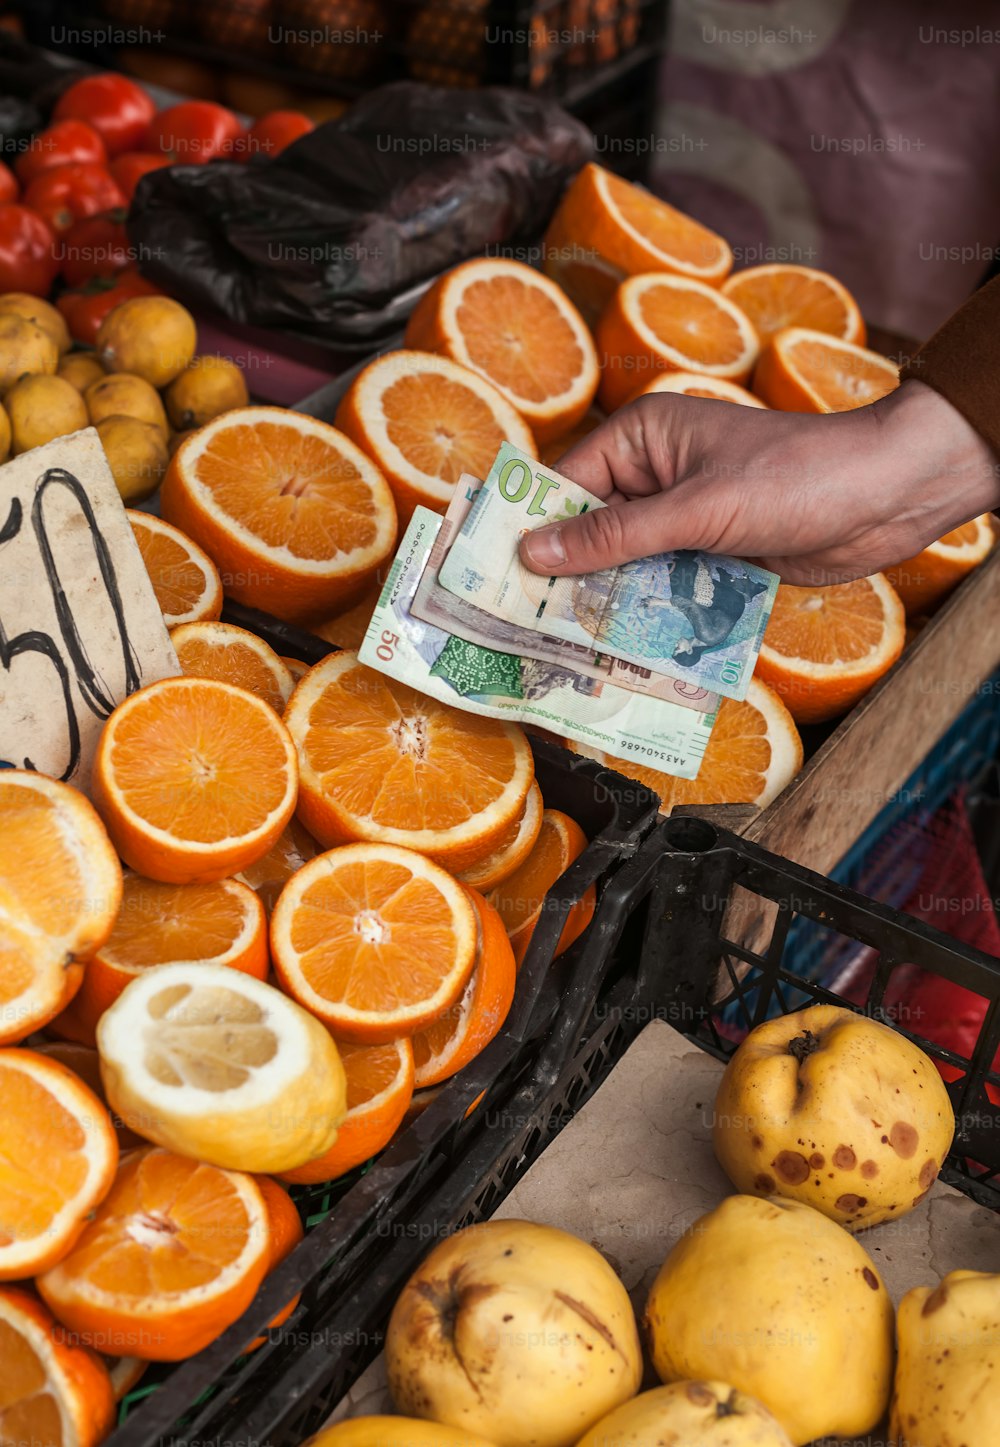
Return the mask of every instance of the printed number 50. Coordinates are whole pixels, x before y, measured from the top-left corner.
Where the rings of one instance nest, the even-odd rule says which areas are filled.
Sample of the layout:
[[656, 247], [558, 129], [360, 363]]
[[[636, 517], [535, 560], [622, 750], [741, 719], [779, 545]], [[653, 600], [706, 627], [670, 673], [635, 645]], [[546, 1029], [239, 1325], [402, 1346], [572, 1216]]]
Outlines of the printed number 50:
[[386, 662], [391, 661], [394, 656], [395, 647], [400, 643], [399, 635], [387, 630], [383, 630], [380, 642], [376, 650], [378, 658]]

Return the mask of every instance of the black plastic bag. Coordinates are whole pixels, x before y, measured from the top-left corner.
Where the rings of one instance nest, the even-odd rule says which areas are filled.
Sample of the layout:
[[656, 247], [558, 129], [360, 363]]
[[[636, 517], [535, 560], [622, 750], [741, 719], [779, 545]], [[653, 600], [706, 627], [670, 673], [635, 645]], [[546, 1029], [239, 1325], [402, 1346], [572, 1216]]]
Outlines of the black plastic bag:
[[0, 155], [10, 165], [33, 134], [45, 125], [56, 102], [65, 89], [83, 74], [91, 73], [93, 68], [73, 59], [40, 49], [18, 35], [0, 28]]
[[404, 81], [372, 91], [337, 120], [322, 125], [273, 160], [163, 169], [141, 179], [128, 220], [129, 240], [144, 258], [142, 271], [183, 301], [215, 310], [234, 322], [287, 330], [338, 346], [377, 341], [398, 325], [420, 282], [489, 247], [514, 247], [540, 235], [567, 182], [593, 154], [589, 129], [552, 102], [502, 87], [463, 92]]

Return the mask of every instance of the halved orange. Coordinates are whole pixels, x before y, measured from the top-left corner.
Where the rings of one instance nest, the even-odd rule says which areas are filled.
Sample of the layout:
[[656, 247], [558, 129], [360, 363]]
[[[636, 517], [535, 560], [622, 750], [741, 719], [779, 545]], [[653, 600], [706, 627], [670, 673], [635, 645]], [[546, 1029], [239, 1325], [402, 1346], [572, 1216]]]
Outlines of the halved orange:
[[293, 1184], [312, 1184], [339, 1178], [374, 1156], [389, 1143], [406, 1115], [414, 1090], [414, 1059], [411, 1041], [405, 1037], [380, 1045], [362, 1045], [339, 1041], [338, 1046], [346, 1073], [348, 1109], [335, 1144], [329, 1151], [297, 1168], [282, 1174], [282, 1179]]
[[[148, 1143], [127, 1126], [107, 1105], [100, 1070], [100, 1058], [96, 1046], [79, 1042], [71, 1038], [41, 1042], [35, 1047], [38, 1054], [56, 1061], [77, 1076], [94, 1094], [108, 1110], [110, 1121], [117, 1137], [120, 1153]], [[50, 1028], [54, 1031], [55, 1027], [54, 1021]]]
[[[642, 188], [591, 162], [582, 168], [565, 193], [545, 234], [545, 270], [565, 287], [574, 300], [581, 280], [585, 283], [583, 301], [596, 301], [601, 293], [594, 291], [603, 268], [619, 281], [630, 275], [654, 271], [671, 273], [717, 286], [730, 271], [733, 260], [731, 249], [721, 236]], [[604, 297], [605, 304], [613, 289], [613, 282]]]
[[[275, 1270], [304, 1238], [304, 1228], [298, 1209], [285, 1188], [270, 1176], [260, 1175], [255, 1178], [267, 1208], [271, 1245], [268, 1274]], [[276, 1315], [269, 1323], [269, 1330], [275, 1330], [287, 1321], [299, 1304], [300, 1294], [296, 1294]], [[247, 1348], [247, 1352], [255, 1351], [266, 1342], [266, 1337], [261, 1336], [254, 1339]]]
[[494, 850], [523, 809], [535, 773], [530, 746], [520, 727], [456, 710], [359, 663], [355, 653], [343, 652], [324, 659], [298, 684], [284, 716], [300, 757], [299, 818], [325, 847], [363, 838], [417, 849], [453, 871], [465, 870]]
[[[487, 900], [499, 914], [511, 943], [517, 965], [522, 962], [535, 929], [546, 906], [548, 893], [557, 880], [586, 847], [587, 839], [579, 825], [569, 815], [557, 810], [545, 809], [537, 841], [522, 864], [499, 885], [488, 893]], [[554, 958], [564, 953], [590, 923], [596, 904], [596, 889], [591, 885], [578, 902], [571, 906], [555, 949]]]
[[414, 1085], [421, 1089], [437, 1084], [455, 1074], [473, 1059], [496, 1035], [505, 1021], [513, 1002], [517, 969], [513, 949], [498, 911], [476, 891], [470, 890], [479, 917], [480, 943], [475, 968], [459, 999], [431, 1023], [412, 1037], [415, 1070]]
[[766, 808], [799, 771], [803, 761], [803, 748], [795, 722], [779, 696], [756, 677], [751, 679], [746, 700], [721, 699], [718, 714], [695, 780], [682, 780], [632, 760], [613, 757], [576, 742], [565, 742], [570, 751], [585, 755], [648, 787], [661, 798], [661, 813], [668, 814], [675, 805], [700, 805], [744, 803]]
[[271, 953], [281, 986], [340, 1039], [363, 1044], [383, 1044], [423, 1029], [459, 998], [474, 968], [478, 941], [477, 915], [467, 891], [450, 874], [421, 854], [389, 844], [364, 843], [343, 846], [316, 857], [291, 878], [280, 895], [271, 918]]
[[589, 330], [575, 306], [555, 283], [522, 262], [496, 258], [478, 258], [463, 263], [447, 272], [423, 296], [412, 313], [405, 332], [406, 347], [440, 353], [483, 376], [496, 387], [521, 414], [539, 445], [572, 429], [592, 403], [599, 380], [598, 358]]
[[197, 678], [173, 678], [151, 683], [125, 699], [111, 715], [100, 736], [94, 762], [92, 793], [120, 856], [141, 875], [168, 883], [197, 883], [220, 879], [245, 867], [266, 853], [284, 829], [295, 807], [298, 765], [290, 736], [275, 711], [252, 693], [219, 681]]
[[851, 582], [811, 588], [780, 583], [755, 670], [758, 677], [781, 696], [797, 723], [819, 722], [847, 712], [897, 660], [905, 644], [905, 614], [900, 598], [883, 574], [877, 574]]
[[535, 781], [530, 789], [520, 817], [510, 826], [493, 851], [479, 862], [458, 875], [462, 882], [476, 890], [483, 891], [489, 890], [513, 873], [533, 849], [541, 829], [544, 805], [540, 789]]
[[923, 614], [935, 608], [967, 574], [984, 561], [996, 544], [997, 532], [992, 515], [988, 514], [970, 520], [933, 543], [914, 557], [886, 570], [884, 574], [900, 596], [908, 616]]
[[252, 1175], [227, 1171], [155, 1147], [130, 1153], [121, 1163], [113, 1186], [67, 1257], [37, 1280], [38, 1290], [59, 1321], [87, 1345], [157, 1361], [180, 1361], [207, 1346], [249, 1306], [270, 1264], [271, 1244], [267, 1206]]
[[266, 915], [257, 894], [246, 884], [230, 878], [204, 884], [170, 884], [149, 880], [129, 871], [125, 876], [122, 906], [112, 934], [88, 964], [81, 988], [68, 1010], [80, 1032], [74, 1038], [86, 1032], [87, 1043], [95, 1039], [98, 1021], [131, 981], [144, 970], [175, 962], [225, 965], [264, 980], [269, 968]]
[[542, 462], [549, 467], [554, 466], [569, 449], [602, 424], [606, 419], [603, 413], [596, 407], [591, 407], [585, 415], [574, 428], [558, 437], [553, 439], [540, 449], [539, 455]]
[[733, 382], [718, 378], [710, 378], [694, 372], [679, 371], [660, 373], [650, 382], [638, 389], [629, 400], [646, 395], [667, 392], [708, 399], [727, 401], [759, 409], [767, 409], [767, 404], [746, 389]]
[[3, 841], [0, 856], [0, 1045], [20, 1040], [48, 1022], [67, 1005], [81, 985], [85, 960], [108, 939], [122, 896], [122, 871], [104, 826], [90, 802], [74, 787], [29, 770], [4, 770], [0, 772], [0, 814]]
[[162, 515], [197, 541], [217, 564], [227, 596], [295, 622], [325, 616], [359, 596], [393, 550], [396, 537], [396, 512], [388, 484], [375, 466], [355, 444], [324, 422], [277, 407], [248, 407], [227, 411], [190, 435], [171, 458], [161, 489]]
[[170, 628], [193, 622], [220, 618], [223, 604], [222, 582], [218, 571], [208, 554], [179, 529], [148, 513], [125, 509], [166, 625]]
[[617, 289], [598, 321], [595, 333], [602, 369], [599, 400], [605, 411], [612, 412], [661, 371], [693, 371], [709, 377], [740, 382], [749, 377], [760, 350], [756, 332], [743, 312], [713, 287], [685, 278], [659, 273], [644, 273], [627, 278]]
[[393, 491], [401, 527], [405, 527], [418, 504], [443, 513], [462, 473], [484, 479], [502, 443], [506, 440], [531, 457], [538, 456], [534, 438], [522, 415], [486, 378], [444, 355], [403, 349], [375, 358], [354, 380], [337, 409], [334, 423], [378, 464]]
[[840, 338], [845, 341], [863, 345], [866, 339], [866, 329], [858, 304], [845, 286], [829, 273], [812, 267], [788, 263], [773, 263], [747, 268], [730, 275], [720, 289], [747, 314], [757, 331], [763, 345], [779, 330], [792, 326], [804, 327]]
[[208, 621], [184, 625], [171, 631], [171, 637], [183, 674], [187, 676], [218, 679], [254, 693], [281, 714], [292, 692], [294, 681], [288, 668], [264, 640], [248, 630], [217, 621]]
[[546, 246], [543, 265], [546, 273], [565, 293], [577, 308], [587, 325], [593, 329], [603, 309], [626, 274], [600, 257], [590, 248], [569, 242], [559, 246]]
[[236, 877], [251, 887], [257, 894], [267, 914], [270, 915], [281, 889], [289, 878], [320, 851], [319, 845], [294, 815], [283, 832], [267, 852], [244, 869]]
[[149, 1363], [136, 1357], [101, 1356], [108, 1371], [114, 1396], [115, 1402], [119, 1403], [136, 1387], [148, 1368]]
[[752, 382], [753, 391], [772, 407], [784, 411], [819, 413], [841, 412], [861, 407], [877, 400], [898, 387], [898, 367], [892, 361], [869, 349], [804, 327], [791, 327], [775, 333], [761, 353]]
[[108, 1369], [95, 1353], [70, 1341], [64, 1329], [34, 1295], [19, 1287], [0, 1287], [0, 1438], [4, 1443], [51, 1447], [97, 1447], [112, 1429], [115, 1419], [115, 1400]]
[[3, 1121], [3, 1143], [0, 1155], [0, 1280], [18, 1280], [48, 1269], [69, 1252], [91, 1213], [111, 1188], [118, 1162], [118, 1144], [107, 1110], [95, 1094], [71, 1071], [57, 1061], [25, 1048], [0, 1049], [0, 1115]]
[[300, 659], [285, 655], [278, 655], [292, 676], [293, 682], [293, 686], [305, 675], [311, 665]]

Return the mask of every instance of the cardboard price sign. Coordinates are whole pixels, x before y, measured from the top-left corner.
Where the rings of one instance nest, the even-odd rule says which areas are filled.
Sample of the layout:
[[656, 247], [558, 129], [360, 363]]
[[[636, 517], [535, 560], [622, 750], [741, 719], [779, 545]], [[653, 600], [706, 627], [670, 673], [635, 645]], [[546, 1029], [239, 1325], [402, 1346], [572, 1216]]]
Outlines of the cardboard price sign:
[[88, 790], [93, 755], [102, 726], [118, 702], [145, 684], [180, 672], [171, 641], [96, 431], [90, 428], [29, 451], [0, 468], [0, 761], [14, 767], [35, 769]]

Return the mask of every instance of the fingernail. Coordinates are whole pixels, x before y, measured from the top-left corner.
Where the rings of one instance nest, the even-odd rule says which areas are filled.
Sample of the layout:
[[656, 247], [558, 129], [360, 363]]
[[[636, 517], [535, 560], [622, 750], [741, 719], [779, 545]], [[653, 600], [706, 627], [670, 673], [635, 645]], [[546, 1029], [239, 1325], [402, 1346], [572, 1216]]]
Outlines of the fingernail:
[[522, 550], [531, 564], [540, 569], [550, 568], [562, 565], [566, 560], [566, 555], [561, 526], [557, 524], [534, 531], [528, 534], [523, 541]]

